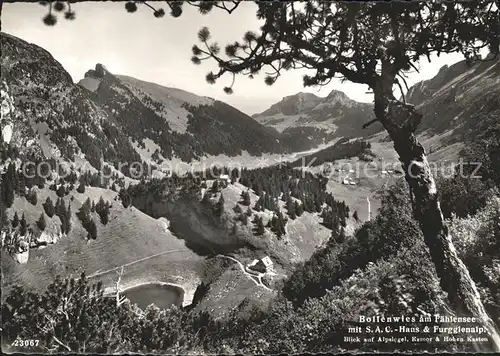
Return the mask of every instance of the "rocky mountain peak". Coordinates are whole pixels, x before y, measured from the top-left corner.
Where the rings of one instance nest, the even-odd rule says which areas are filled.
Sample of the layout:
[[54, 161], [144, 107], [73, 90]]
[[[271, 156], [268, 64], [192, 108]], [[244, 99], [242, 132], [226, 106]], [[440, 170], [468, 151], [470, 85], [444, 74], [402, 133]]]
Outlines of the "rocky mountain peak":
[[86, 72], [83, 79], [80, 80], [78, 84], [83, 87], [90, 91], [95, 92], [98, 88], [102, 79], [108, 74], [111, 74], [103, 64], [97, 63], [95, 69], [91, 69]]
[[88, 78], [101, 79], [107, 74], [109, 73], [109, 72], [105, 66], [103, 64], [97, 63], [95, 67], [95, 69], [91, 69], [85, 73], [84, 78]]
[[327, 98], [347, 98], [347, 96], [344, 92], [337, 90], [333, 89], [328, 95]]
[[328, 95], [324, 101], [326, 102], [330, 105], [334, 104], [339, 104], [343, 106], [352, 106], [353, 103], [354, 105], [354, 101], [349, 98], [344, 92], [337, 90], [333, 89]]

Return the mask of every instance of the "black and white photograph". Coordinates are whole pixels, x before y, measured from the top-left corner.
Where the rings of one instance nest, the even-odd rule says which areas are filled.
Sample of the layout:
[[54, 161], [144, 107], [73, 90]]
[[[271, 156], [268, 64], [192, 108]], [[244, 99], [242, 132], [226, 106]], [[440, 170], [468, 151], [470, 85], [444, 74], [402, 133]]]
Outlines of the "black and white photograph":
[[439, 1], [135, 1], [0, 1], [1, 102], [0, 139], [1, 345], [4, 354], [104, 354], [207, 355], [415, 353], [500, 353], [500, 0]]

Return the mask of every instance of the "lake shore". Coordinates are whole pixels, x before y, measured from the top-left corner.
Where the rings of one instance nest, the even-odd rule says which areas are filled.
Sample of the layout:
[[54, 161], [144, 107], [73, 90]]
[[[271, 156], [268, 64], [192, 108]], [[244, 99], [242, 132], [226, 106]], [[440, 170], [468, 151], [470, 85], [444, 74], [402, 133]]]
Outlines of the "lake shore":
[[[134, 281], [131, 281], [127, 283], [122, 283], [120, 290], [122, 294], [128, 291], [141, 287], [157, 285], [160, 286], [168, 286], [176, 288], [182, 290], [182, 297], [181, 295], [182, 303], [182, 307], [186, 307], [192, 304], [194, 296], [197, 286], [183, 285], [175, 283], [169, 282], [156, 281], [146, 280], [138, 280]], [[105, 290], [105, 294], [111, 294], [115, 293], [115, 287], [106, 287]]]

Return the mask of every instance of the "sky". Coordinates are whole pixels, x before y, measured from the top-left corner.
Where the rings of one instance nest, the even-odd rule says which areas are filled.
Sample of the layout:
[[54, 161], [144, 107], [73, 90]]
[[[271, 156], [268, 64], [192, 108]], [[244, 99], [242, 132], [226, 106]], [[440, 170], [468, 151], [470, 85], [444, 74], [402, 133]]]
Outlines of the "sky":
[[[327, 96], [333, 89], [343, 91], [352, 99], [362, 102], [372, 102], [374, 96], [367, 94], [368, 86], [335, 80], [325, 87], [303, 87], [302, 77], [307, 70], [292, 70], [284, 73], [273, 86], [264, 84], [264, 74], [257, 76], [252, 80], [242, 76], [237, 76], [232, 95], [223, 93], [223, 87], [231, 84], [232, 78], [228, 75], [221, 78], [212, 86], [205, 81], [205, 75], [212, 70], [216, 73], [217, 65], [213, 60], [203, 61], [201, 65], [194, 65], [190, 59], [192, 55], [191, 46], [198, 44], [197, 31], [205, 25], [210, 29], [212, 37], [223, 49], [225, 45], [241, 39], [247, 30], [258, 31], [261, 23], [255, 16], [256, 5], [251, 2], [245, 2], [231, 14], [215, 9], [207, 15], [200, 14], [195, 7], [185, 6], [183, 16], [173, 19], [168, 13], [162, 18], [155, 18], [150, 9], [140, 4], [136, 13], [128, 13], [124, 8], [124, 2], [84, 2], [71, 5], [77, 18], [70, 22], [59, 14], [56, 26], [48, 27], [41, 21], [48, 9], [36, 3], [4, 3], [2, 13], [2, 31], [44, 48], [58, 60], [77, 83], [87, 71], [94, 68], [96, 63], [103, 63], [111, 73], [131, 76], [138, 79], [180, 89], [226, 102], [249, 115], [261, 112], [284, 97], [301, 92], [309, 92], [321, 97]], [[450, 65], [462, 59], [458, 53], [431, 57], [432, 63], [424, 59], [418, 66], [420, 73], [409, 73], [407, 81], [410, 86], [419, 81], [432, 78], [444, 64]]]

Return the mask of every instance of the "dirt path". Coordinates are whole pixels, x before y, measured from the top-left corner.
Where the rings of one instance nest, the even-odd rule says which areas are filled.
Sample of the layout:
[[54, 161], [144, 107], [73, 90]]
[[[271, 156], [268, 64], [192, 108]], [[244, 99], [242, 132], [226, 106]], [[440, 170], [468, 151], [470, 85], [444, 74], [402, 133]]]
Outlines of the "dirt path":
[[123, 265], [110, 269], [103, 271], [99, 270], [88, 276], [87, 278], [91, 278], [99, 276], [119, 269], [123, 267], [123, 268], [134, 264], [140, 262], [165, 254], [184, 251], [191, 251], [188, 249], [178, 249], [176, 250], [169, 250], [143, 258], [139, 259]]

